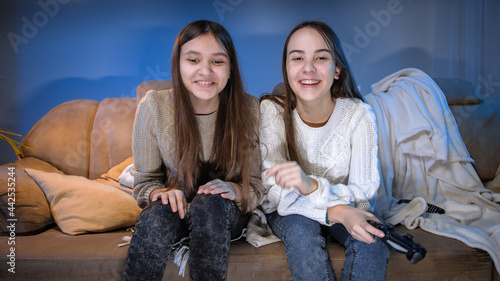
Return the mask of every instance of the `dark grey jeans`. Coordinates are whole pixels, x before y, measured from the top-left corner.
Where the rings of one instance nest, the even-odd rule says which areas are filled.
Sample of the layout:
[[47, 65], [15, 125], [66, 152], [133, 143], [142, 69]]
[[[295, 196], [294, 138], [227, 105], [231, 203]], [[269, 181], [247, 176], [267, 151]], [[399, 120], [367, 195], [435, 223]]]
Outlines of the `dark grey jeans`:
[[248, 217], [241, 214], [238, 208], [234, 202], [223, 198], [219, 195], [206, 195], [196, 195], [192, 202], [186, 219], [181, 220], [177, 212], [173, 213], [169, 205], [164, 205], [159, 201], [149, 204], [142, 212], [138, 219], [128, 252], [124, 273], [124, 280], [161, 280], [171, 251], [172, 245], [179, 241], [183, 238], [189, 236], [190, 249], [189, 266], [191, 280], [225, 280], [227, 271], [230, 244], [231, 240], [240, 236], [248, 221]]

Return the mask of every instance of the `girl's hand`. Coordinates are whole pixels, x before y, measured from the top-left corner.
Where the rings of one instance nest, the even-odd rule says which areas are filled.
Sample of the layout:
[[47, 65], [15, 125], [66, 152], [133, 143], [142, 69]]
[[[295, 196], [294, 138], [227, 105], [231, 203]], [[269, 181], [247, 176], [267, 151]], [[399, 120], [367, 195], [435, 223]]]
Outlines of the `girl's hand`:
[[240, 188], [238, 184], [230, 182], [226, 182], [219, 179], [215, 179], [199, 187], [197, 194], [220, 194], [223, 198], [231, 200], [237, 202], [242, 202], [242, 196]]
[[173, 212], [178, 212], [181, 219], [183, 219], [187, 212], [187, 207], [188, 205], [184, 195], [183, 191], [175, 189], [169, 189], [162, 188], [160, 189], [156, 189], [151, 192], [150, 197], [150, 202], [154, 202], [160, 199], [163, 205], [171, 204], [170, 205]]
[[318, 183], [314, 180], [308, 177], [300, 166], [294, 161], [292, 162], [288, 162], [277, 164], [267, 171], [266, 177], [275, 177], [275, 182], [283, 188], [288, 188], [295, 187], [301, 194], [306, 195], [311, 193], [318, 188]]
[[373, 235], [380, 237], [384, 237], [384, 233], [380, 230], [368, 223], [368, 221], [372, 221], [381, 222], [371, 213], [367, 212], [360, 209], [345, 205], [339, 205], [332, 207], [328, 208], [327, 212], [329, 221], [343, 224], [352, 237], [358, 240], [369, 244], [374, 242]]

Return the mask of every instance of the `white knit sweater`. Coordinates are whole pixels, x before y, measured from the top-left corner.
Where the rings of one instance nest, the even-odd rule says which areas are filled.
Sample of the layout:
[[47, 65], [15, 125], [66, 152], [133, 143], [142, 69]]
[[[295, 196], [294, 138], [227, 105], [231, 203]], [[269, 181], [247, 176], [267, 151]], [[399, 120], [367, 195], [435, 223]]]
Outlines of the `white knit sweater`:
[[295, 188], [286, 189], [276, 184], [274, 177], [266, 178], [265, 173], [277, 163], [289, 161], [284, 129], [283, 108], [270, 100], [261, 101], [260, 140], [261, 154], [263, 162], [262, 169], [262, 179], [267, 195], [262, 205], [264, 212], [269, 213], [277, 210], [280, 215], [300, 214], [327, 226], [326, 215], [327, 208], [341, 204], [353, 206], [368, 211], [373, 211], [380, 182], [377, 153], [377, 135], [375, 117], [370, 105], [356, 99], [339, 98], [336, 102], [335, 109], [327, 122], [324, 126], [317, 128], [310, 127], [301, 120], [296, 110], [293, 111], [298, 151], [301, 157], [303, 170], [310, 177], [318, 180], [318, 189], [305, 197]]

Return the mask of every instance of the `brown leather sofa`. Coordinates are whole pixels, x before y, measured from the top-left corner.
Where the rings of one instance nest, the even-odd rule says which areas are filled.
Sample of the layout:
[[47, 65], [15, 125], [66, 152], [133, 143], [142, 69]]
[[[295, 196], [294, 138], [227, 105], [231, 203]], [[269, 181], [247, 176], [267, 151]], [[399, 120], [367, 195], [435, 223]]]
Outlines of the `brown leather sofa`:
[[[25, 172], [26, 168], [67, 175], [72, 175], [110, 186], [126, 193], [131, 192], [119, 187], [118, 176], [131, 160], [131, 135], [137, 103], [148, 89], [163, 89], [169, 87], [169, 81], [147, 81], [138, 86], [136, 98], [108, 98], [99, 102], [91, 100], [73, 100], [57, 106], [40, 119], [22, 141], [36, 150], [24, 150], [26, 157], [13, 163], [0, 166], [0, 217], [2, 235], [0, 239], [0, 280], [121, 280], [122, 273], [128, 246], [118, 247], [123, 241], [121, 237], [131, 235], [126, 226], [130, 221], [93, 233], [71, 235], [63, 233], [55, 222], [62, 217], [49, 207], [54, 198], [48, 199], [37, 183]], [[474, 165], [482, 181], [495, 192], [500, 192], [500, 111], [500, 100], [493, 98], [487, 93], [480, 94], [472, 84], [460, 80], [446, 79], [435, 79], [445, 93], [466, 145], [471, 155], [476, 161]], [[386, 280], [500, 280], [499, 276], [491, 259], [485, 251], [471, 248], [459, 241], [434, 235], [420, 230], [408, 230], [400, 225], [395, 228], [401, 234], [411, 233], [416, 241], [427, 249], [427, 256], [417, 264], [411, 264], [402, 253], [391, 253]], [[228, 271], [228, 280], [291, 280], [282, 242], [255, 248], [243, 240], [232, 243]], [[339, 280], [344, 261], [343, 247], [330, 241], [327, 246], [337, 280]], [[177, 275], [178, 267], [170, 260], [163, 280], [188, 280]], [[85, 201], [75, 198], [72, 202], [82, 210], [82, 216], [95, 210], [93, 206], [86, 209]], [[8, 199], [13, 196], [7, 185], [15, 180], [15, 203]], [[113, 219], [112, 214], [103, 212], [100, 216]], [[137, 213], [133, 207], [126, 207], [132, 210], [131, 220]]]

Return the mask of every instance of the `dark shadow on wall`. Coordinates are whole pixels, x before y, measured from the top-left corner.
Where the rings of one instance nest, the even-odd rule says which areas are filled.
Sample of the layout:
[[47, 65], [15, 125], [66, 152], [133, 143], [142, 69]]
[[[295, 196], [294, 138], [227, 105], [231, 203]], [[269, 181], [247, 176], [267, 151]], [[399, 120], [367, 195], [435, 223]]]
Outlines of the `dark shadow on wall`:
[[[458, 65], [465, 67], [465, 63], [462, 61], [451, 61], [449, 60], [436, 58], [425, 50], [417, 48], [407, 48], [379, 59], [368, 65], [366, 69], [374, 70], [375, 69], [384, 69], [383, 73], [379, 71], [366, 73], [367, 76], [371, 75], [372, 84], [377, 82], [391, 74], [405, 68], [416, 68], [423, 71], [432, 78], [453, 78], [466, 80], [478, 88], [481, 94], [486, 98], [493, 97], [497, 97], [496, 92], [498, 88], [494, 88], [496, 81], [491, 81], [490, 77], [478, 77], [482, 80], [476, 79], [473, 81], [460, 77], [460, 73], [467, 73], [472, 72], [472, 69], [450, 69]], [[454, 75], [450, 75], [450, 73], [455, 73]], [[371, 87], [367, 89], [371, 91]]]
[[[0, 40], [0, 54], [1, 58], [0, 69], [0, 126], [4, 126], [9, 130], [17, 133], [19, 130], [16, 119], [18, 108], [16, 104], [17, 95], [16, 74], [17, 70], [15, 61], [16, 57], [12, 47], [6, 35], [11, 31], [15, 29], [15, 20], [16, 14], [14, 1], [0, 1], [0, 34], [2, 34], [2, 38]], [[0, 139], [0, 166], [18, 159], [8, 143]], [[20, 140], [20, 138], [14, 137], [15, 140]]]
[[[433, 61], [432, 55], [425, 50], [424, 49], [411, 47], [411, 48], [402, 49], [398, 51], [374, 61], [370, 64], [366, 65], [364, 81], [370, 81], [370, 85], [365, 85], [363, 93], [364, 94], [371, 92], [371, 85], [392, 74], [400, 70], [407, 68], [416, 68], [421, 70], [431, 76]], [[373, 71], [375, 70], [384, 70], [382, 71]]]

